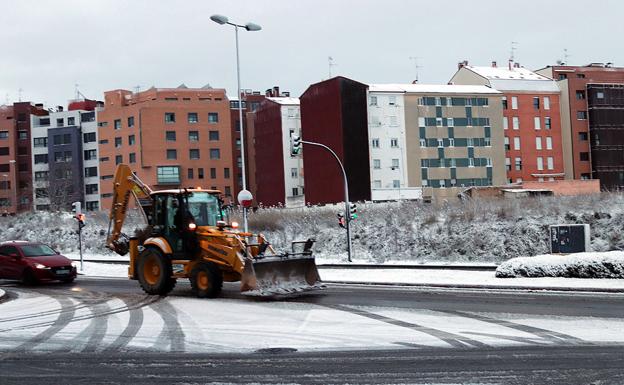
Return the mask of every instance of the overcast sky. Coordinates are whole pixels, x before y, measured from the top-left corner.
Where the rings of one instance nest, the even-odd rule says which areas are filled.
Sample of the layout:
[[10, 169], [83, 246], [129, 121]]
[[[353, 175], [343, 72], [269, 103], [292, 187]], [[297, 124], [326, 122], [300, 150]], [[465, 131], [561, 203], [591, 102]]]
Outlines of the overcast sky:
[[213, 14], [222, 14], [239, 23], [254, 22], [262, 26], [262, 32], [240, 32], [241, 72], [242, 88], [262, 91], [275, 85], [297, 97], [311, 84], [328, 78], [328, 55], [334, 58], [333, 75], [343, 75], [365, 83], [403, 83], [413, 81], [416, 71], [412, 57], [418, 57], [420, 83], [446, 83], [453, 76], [458, 61], [465, 59], [476, 65], [489, 65], [493, 59], [504, 65], [509, 58], [512, 41], [517, 42], [516, 60], [529, 69], [540, 68], [564, 59], [564, 47], [569, 51], [568, 64], [582, 65], [592, 62], [611, 62], [623, 67], [624, 1], [532, 0], [443, 1], [397, 0], [285, 0], [219, 1], [197, 0], [174, 1], [154, 0], [62, 0], [46, 1], [24, 0], [0, 0], [0, 29], [2, 40], [0, 55], [0, 103], [17, 101], [20, 87], [22, 101], [44, 102], [47, 106], [64, 105], [75, 96], [75, 83], [87, 98], [102, 99], [104, 91], [121, 88], [175, 87], [184, 82], [188, 87], [200, 87], [208, 83], [216, 88], [226, 88], [229, 95], [236, 95], [235, 43], [233, 27], [217, 25], [208, 18]]

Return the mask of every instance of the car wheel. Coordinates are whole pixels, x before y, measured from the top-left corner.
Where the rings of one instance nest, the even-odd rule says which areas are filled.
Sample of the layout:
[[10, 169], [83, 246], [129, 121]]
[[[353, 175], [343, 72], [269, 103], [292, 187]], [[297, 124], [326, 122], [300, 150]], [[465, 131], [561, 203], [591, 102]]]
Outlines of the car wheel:
[[75, 277], [71, 277], [71, 278], [62, 279], [61, 282], [66, 283], [72, 283], [75, 279]]
[[174, 287], [176, 283], [176, 279], [172, 277], [172, 267], [171, 263], [160, 250], [153, 248], [147, 248], [140, 254], [137, 274], [139, 282], [142, 288], [147, 294], [156, 295], [167, 295]]
[[211, 263], [198, 263], [191, 272], [190, 282], [192, 287], [192, 289], [196, 296], [202, 298], [214, 298], [218, 296], [221, 291], [223, 282], [223, 277], [221, 272], [218, 267]]
[[35, 285], [39, 283], [39, 281], [32, 270], [28, 269], [23, 272], [22, 279], [22, 283], [26, 285], [31, 286]]

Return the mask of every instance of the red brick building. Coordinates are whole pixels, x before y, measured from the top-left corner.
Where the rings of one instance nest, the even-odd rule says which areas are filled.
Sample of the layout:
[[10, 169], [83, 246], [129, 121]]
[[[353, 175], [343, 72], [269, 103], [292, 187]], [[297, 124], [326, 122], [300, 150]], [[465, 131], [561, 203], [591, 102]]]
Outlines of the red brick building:
[[112, 195], [112, 179], [118, 163], [127, 163], [144, 182], [156, 189], [197, 186], [221, 190], [227, 198], [231, 199], [233, 190], [231, 125], [230, 118], [230, 105], [224, 89], [202, 88], [189, 88], [182, 86], [176, 88], [154, 88], [138, 93], [125, 90], [117, 90], [105, 92], [104, 108], [98, 112], [98, 128], [102, 208], [109, 208]]
[[48, 114], [41, 104], [33, 105], [29, 102], [20, 102], [7, 106], [0, 106], [0, 212], [4, 214], [12, 214], [30, 210], [32, 206], [31, 140], [31, 115], [43, 116]]
[[[564, 159], [566, 167], [566, 178], [583, 179], [592, 179], [591, 149], [590, 142], [590, 127], [587, 84], [597, 84], [624, 83], [624, 67], [612, 67], [610, 63], [593, 63], [585, 66], [569, 66], [565, 65], [549, 66], [535, 72], [558, 81], [562, 94], [562, 119]], [[624, 172], [624, 163], [621, 168]]]
[[458, 70], [451, 80], [452, 84], [464, 84], [485, 85], [503, 92], [503, 127], [505, 134], [505, 141], [507, 176], [509, 182], [538, 181], [552, 181], [564, 178], [563, 142], [560, 118], [560, 91], [555, 81], [551, 79], [528, 70], [510, 61], [507, 66], [498, 67], [495, 61], [491, 67], [472, 66], [465, 62], [460, 63]]

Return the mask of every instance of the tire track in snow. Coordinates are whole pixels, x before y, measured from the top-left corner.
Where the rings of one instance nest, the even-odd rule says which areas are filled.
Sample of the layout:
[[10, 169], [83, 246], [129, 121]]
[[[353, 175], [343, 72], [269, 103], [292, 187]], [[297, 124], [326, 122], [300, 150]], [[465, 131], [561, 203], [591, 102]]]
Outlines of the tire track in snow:
[[535, 335], [544, 340], [557, 344], [573, 345], [584, 344], [591, 344], [591, 343], [574, 336], [549, 330], [526, 325], [515, 323], [511, 321], [492, 318], [482, 315], [461, 311], [446, 310], [441, 312], [453, 315], [469, 318], [488, 323], [490, 323], [525, 332], [531, 334]]
[[62, 311], [57, 319], [45, 330], [13, 349], [17, 352], [25, 352], [29, 350], [33, 350], [38, 345], [48, 340], [68, 325], [72, 320], [74, 318], [75, 310], [73, 302], [69, 298], [62, 297], [58, 298], [54, 298], [61, 304], [61, 309], [67, 309], [66, 311]]
[[488, 347], [488, 345], [479, 341], [470, 338], [425, 326], [413, 323], [406, 322], [367, 311], [342, 305], [321, 305], [336, 310], [343, 311], [401, 327], [408, 328], [419, 332], [424, 333], [439, 339], [454, 347], [460, 348], [473, 347]]
[[177, 310], [168, 302], [166, 298], [160, 297], [164, 299], [149, 306], [162, 318], [164, 324], [162, 330], [152, 347], [156, 349], [160, 349], [164, 346], [170, 345], [170, 352], [185, 352], [185, 336], [178, 318]]
[[121, 350], [131, 342], [138, 333], [143, 323], [144, 317], [142, 308], [153, 303], [160, 298], [154, 299], [147, 295], [147, 297], [137, 302], [132, 301], [124, 298], [122, 299], [125, 303], [129, 310], [129, 318], [128, 323], [124, 330], [120, 334], [110, 345], [103, 350], [103, 352], [112, 352]]

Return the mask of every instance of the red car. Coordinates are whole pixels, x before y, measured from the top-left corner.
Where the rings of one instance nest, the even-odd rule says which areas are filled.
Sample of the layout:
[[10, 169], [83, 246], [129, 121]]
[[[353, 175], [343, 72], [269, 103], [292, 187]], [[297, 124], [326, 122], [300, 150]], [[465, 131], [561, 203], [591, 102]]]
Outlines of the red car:
[[36, 242], [16, 241], [0, 243], [0, 278], [19, 280], [27, 284], [35, 284], [42, 281], [57, 280], [64, 282], [72, 282], [76, 277], [77, 271], [72, 261], [45, 244]]

